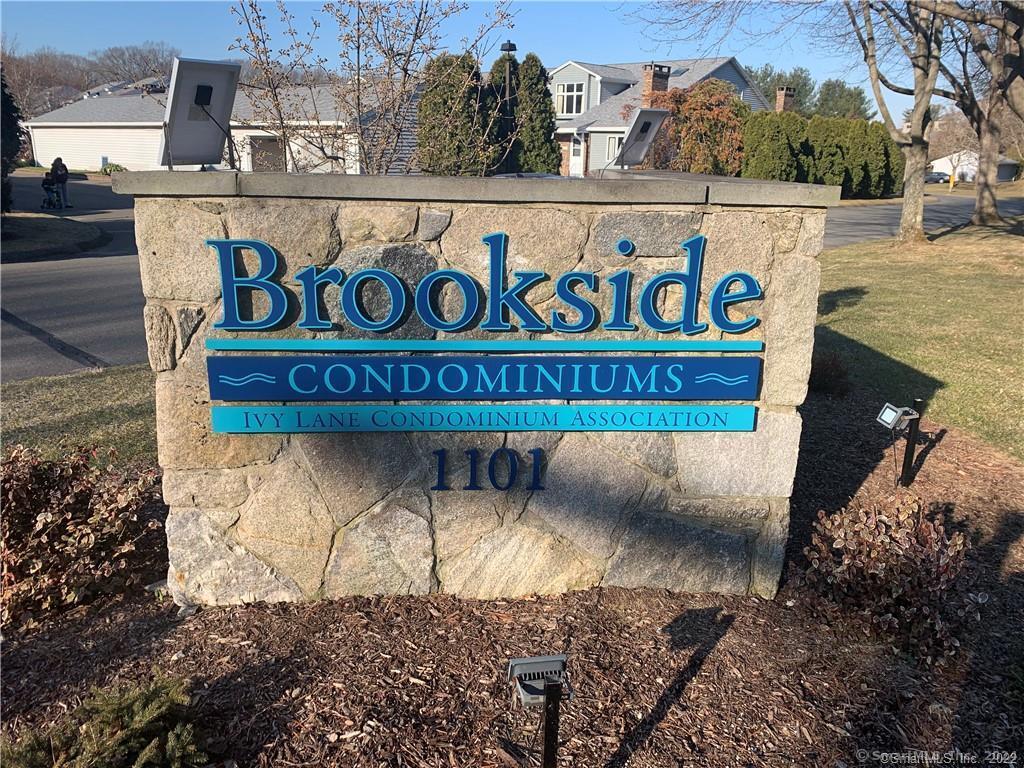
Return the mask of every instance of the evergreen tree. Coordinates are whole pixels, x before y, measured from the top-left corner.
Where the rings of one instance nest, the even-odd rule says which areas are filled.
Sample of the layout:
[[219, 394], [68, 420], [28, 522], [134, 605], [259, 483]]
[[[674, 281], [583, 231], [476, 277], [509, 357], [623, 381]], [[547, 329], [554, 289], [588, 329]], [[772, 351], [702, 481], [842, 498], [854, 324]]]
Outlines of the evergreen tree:
[[886, 192], [888, 165], [887, 139], [888, 133], [883, 124], [876, 122], [871, 122], [868, 126], [867, 138], [866, 179], [865, 187], [867, 196], [873, 198], [882, 197]]
[[807, 139], [812, 151], [812, 170], [809, 178], [814, 183], [839, 186], [843, 186], [846, 172], [842, 141], [836, 120], [815, 116], [808, 122]]
[[786, 132], [778, 115], [772, 112], [761, 111], [752, 113], [744, 122], [743, 141], [744, 155], [741, 175], [745, 178], [784, 181], [796, 181], [798, 174], [798, 166], [790, 147]]
[[823, 117], [859, 118], [865, 120], [870, 120], [876, 115], [867, 96], [862, 87], [852, 87], [838, 79], [829, 79], [820, 84], [814, 109], [814, 113]]
[[801, 183], [806, 183], [809, 179], [811, 160], [811, 150], [807, 140], [807, 119], [794, 112], [775, 113], [786, 136], [789, 151], [796, 165], [796, 176], [794, 180]]
[[777, 70], [769, 63], [761, 67], [747, 70], [747, 72], [769, 102], [770, 108], [774, 108], [777, 88], [783, 86], [793, 87], [795, 91], [791, 109], [801, 115], [808, 116], [814, 111], [816, 84], [809, 70], [802, 67], [794, 67], [791, 71]]
[[869, 130], [867, 121], [839, 118], [835, 118], [842, 146], [845, 169], [843, 197], [864, 197], [869, 196], [868, 186], [869, 182], [868, 168]]
[[885, 131], [886, 169], [883, 195], [902, 194], [904, 179], [904, 166], [905, 162], [903, 153], [887, 131]]
[[4, 75], [0, 71], [0, 189], [2, 193], [0, 197], [0, 210], [7, 213], [10, 209], [12, 200], [11, 189], [11, 184], [8, 176], [20, 151], [23, 137], [23, 130], [21, 126], [22, 115], [18, 105], [14, 100], [8, 88]]
[[519, 149], [515, 157], [516, 168], [524, 172], [559, 173], [561, 162], [561, 149], [554, 137], [555, 115], [553, 100], [547, 84], [547, 73], [536, 53], [528, 53], [518, 69], [519, 82], [515, 110], [515, 122], [519, 132], [518, 141]]
[[424, 69], [424, 90], [418, 109], [417, 161], [423, 172], [441, 175], [484, 175], [494, 169], [499, 157], [495, 133], [493, 93], [489, 86], [484, 87], [477, 61], [469, 54], [455, 55], [446, 53], [433, 58]]
[[[493, 119], [496, 150], [499, 155], [500, 169], [505, 172], [514, 172], [520, 170], [517, 166], [517, 159], [522, 150], [516, 118], [520, 85], [519, 63], [513, 54], [505, 53], [495, 60], [490, 71], [489, 82], [492, 93], [492, 102], [495, 110]], [[506, 65], [508, 69], [510, 82], [506, 85]]]

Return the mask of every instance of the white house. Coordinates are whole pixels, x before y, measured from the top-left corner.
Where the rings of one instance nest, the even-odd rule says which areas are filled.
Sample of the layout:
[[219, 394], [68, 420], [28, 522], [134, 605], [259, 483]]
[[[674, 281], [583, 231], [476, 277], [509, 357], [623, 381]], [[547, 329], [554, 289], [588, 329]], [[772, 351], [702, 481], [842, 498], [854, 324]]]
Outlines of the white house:
[[[942, 172], [961, 181], [973, 182], [978, 170], [978, 153], [970, 150], [964, 150], [930, 161], [929, 167], [932, 172]], [[1010, 181], [1016, 178], [1020, 169], [1020, 163], [1008, 157], [1001, 155], [998, 162], [997, 182]]]
[[[160, 152], [165, 96], [136, 94], [101, 96], [79, 100], [26, 122], [34, 158], [38, 164], [48, 167], [57, 156], [71, 169], [98, 170], [106, 163], [115, 163], [129, 170], [160, 170]], [[306, 141], [300, 134], [290, 140], [289, 171], [360, 173], [358, 154], [352, 134], [346, 132], [333, 107], [334, 101], [325, 87], [303, 98], [316, 98], [316, 108], [307, 112], [319, 117], [317, 126], [306, 131]], [[284, 166], [285, 147], [269, 124], [256, 119], [254, 105], [240, 90], [236, 97], [231, 124], [231, 132], [239, 154], [238, 163], [242, 171], [281, 171]], [[332, 145], [326, 152], [313, 149], [312, 144], [323, 144], [326, 137]], [[292, 123], [294, 130], [302, 132], [301, 123]]]
[[629, 123], [627, 107], [649, 106], [652, 93], [676, 88], [684, 89], [708, 79], [720, 79], [733, 85], [739, 97], [754, 110], [767, 110], [771, 105], [734, 57], [617, 64], [592, 64], [571, 60], [549, 71], [549, 86], [555, 103], [556, 119], [556, 137], [562, 148], [562, 175], [585, 176], [611, 166], [623, 142]]

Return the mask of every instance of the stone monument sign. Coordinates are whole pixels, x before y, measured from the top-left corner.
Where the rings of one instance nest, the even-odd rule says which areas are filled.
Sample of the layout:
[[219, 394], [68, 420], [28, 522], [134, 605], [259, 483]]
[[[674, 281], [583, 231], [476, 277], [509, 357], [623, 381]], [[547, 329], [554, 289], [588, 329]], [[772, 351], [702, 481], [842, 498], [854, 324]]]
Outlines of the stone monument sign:
[[436, 591], [481, 598], [557, 592], [602, 584], [773, 596], [782, 564], [806, 388], [810, 365], [826, 205], [839, 198], [835, 188], [716, 179], [541, 180], [154, 172], [115, 175], [114, 191], [134, 195], [150, 363], [156, 373], [157, 436], [167, 517], [171, 591], [181, 603], [217, 604]]

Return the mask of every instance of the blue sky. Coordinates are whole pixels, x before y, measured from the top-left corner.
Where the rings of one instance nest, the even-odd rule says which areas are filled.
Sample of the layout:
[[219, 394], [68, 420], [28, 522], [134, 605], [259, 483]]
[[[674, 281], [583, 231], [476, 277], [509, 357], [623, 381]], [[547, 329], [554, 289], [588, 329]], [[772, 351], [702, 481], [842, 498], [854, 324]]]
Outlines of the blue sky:
[[[518, 46], [520, 54], [533, 50], [549, 68], [570, 59], [595, 62], [635, 61], [708, 55], [734, 55], [744, 66], [755, 67], [768, 62], [779, 68], [807, 67], [818, 81], [834, 77], [867, 87], [864, 63], [848, 56], [829, 56], [807, 40], [782, 38], [753, 42], [734, 37], [718, 50], [709, 52], [696, 43], [654, 44], [645, 37], [643, 25], [627, 21], [630, 3], [564, 2], [515, 2], [513, 28], [495, 34], [490, 59], [497, 56], [497, 44], [509, 36]], [[0, 10], [4, 38], [14, 40], [22, 53], [46, 45], [68, 52], [86, 54], [95, 49], [160, 39], [182, 50], [187, 57], [219, 59], [234, 55], [227, 48], [239, 33], [228, 2], [51, 2], [3, 0]], [[451, 44], [474, 31], [492, 5], [474, 1], [467, 12], [450, 23]], [[289, 9], [301, 21], [314, 14], [320, 5], [313, 2], [289, 2]], [[910, 99], [886, 96], [895, 114], [899, 115]], [[330, 55], [330, 29], [322, 29], [321, 53]], [[267, 17], [277, 18], [272, 7]]]

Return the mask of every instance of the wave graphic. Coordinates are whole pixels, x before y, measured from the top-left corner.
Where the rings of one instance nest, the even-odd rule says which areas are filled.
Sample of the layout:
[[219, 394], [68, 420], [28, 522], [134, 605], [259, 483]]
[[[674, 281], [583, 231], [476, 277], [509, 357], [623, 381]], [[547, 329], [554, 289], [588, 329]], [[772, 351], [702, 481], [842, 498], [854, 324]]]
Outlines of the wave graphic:
[[234, 378], [224, 375], [219, 375], [218, 379], [220, 383], [230, 386], [237, 387], [244, 386], [256, 382], [271, 384], [276, 383], [276, 378], [267, 374], [259, 373], [252, 373], [240, 378]]
[[712, 381], [727, 386], [734, 386], [745, 383], [749, 380], [749, 376], [745, 375], [731, 378], [718, 373], [708, 373], [695, 377], [694, 382], [698, 384], [710, 382]]

